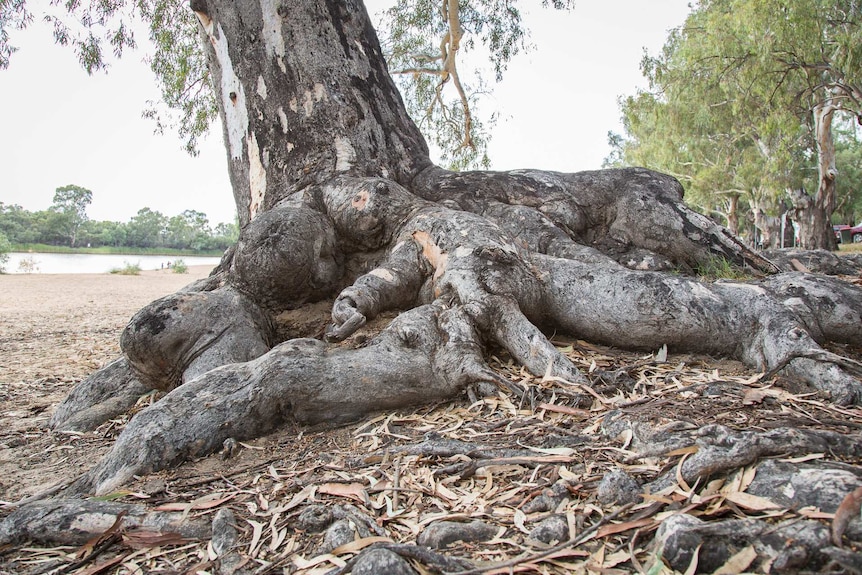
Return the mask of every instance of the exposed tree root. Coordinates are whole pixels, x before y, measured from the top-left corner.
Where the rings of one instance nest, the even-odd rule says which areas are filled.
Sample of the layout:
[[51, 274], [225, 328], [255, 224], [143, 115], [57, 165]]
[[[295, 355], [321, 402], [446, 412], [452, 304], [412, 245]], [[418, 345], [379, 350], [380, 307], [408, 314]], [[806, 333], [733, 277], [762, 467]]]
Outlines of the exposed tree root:
[[[693, 351], [738, 358], [754, 369], [794, 376], [844, 404], [862, 402], [862, 384], [845, 370], [858, 367], [820, 348], [818, 341], [857, 341], [862, 335], [862, 295], [857, 287], [823, 277], [789, 273], [754, 282], [708, 284], [679, 276], [629, 269], [601, 256], [587, 256], [588, 262], [524, 251], [543, 243], [547, 252], [566, 253], [580, 230], [594, 234], [603, 203], [613, 201], [615, 219], [606, 222], [604, 239], [591, 238], [598, 244], [615, 239], [632, 248], [658, 250], [676, 264], [697, 266], [697, 258], [716, 252], [763, 267], [769, 265], [727, 238], [720, 229], [682, 207], [671, 179], [644, 170], [568, 176], [530, 172], [484, 176], [441, 173], [438, 185], [423, 192], [440, 204], [420, 199], [391, 180], [338, 177], [292, 206], [274, 209], [251, 223], [222, 278], [210, 281], [206, 291], [189, 291], [165, 298], [140, 311], [123, 334], [122, 346], [137, 376], [149, 386], [174, 391], [133, 419], [105, 460], [73, 486], [76, 493], [111, 491], [136, 474], [143, 474], [218, 450], [226, 439], [243, 440], [265, 434], [283, 424], [340, 424], [372, 412], [450, 397], [476, 385], [510, 386], [485, 365], [486, 345], [498, 344], [535, 375], [546, 375], [580, 386], [588, 382], [536, 325], [619, 347], [654, 350], [666, 344], [672, 351]], [[270, 313], [332, 293], [340, 285], [326, 339], [341, 341], [384, 311], [407, 310], [364, 349], [329, 348], [320, 341], [298, 338], [269, 350], [273, 332]], [[567, 230], [566, 239], [531, 236], [534, 226], [513, 238], [515, 220], [498, 224], [472, 212], [524, 207], [530, 197], [543, 202], [533, 213], [547, 220], [550, 229]], [[636, 202], [649, 226], [665, 226], [636, 243], [632, 232], [622, 242], [622, 228], [637, 223], [621, 209], [625, 202]], [[488, 193], [482, 203], [464, 192], [468, 184]], [[597, 193], [604, 200], [573, 194], [573, 186]], [[334, 270], [364, 269], [364, 273], [342, 278]], [[601, 196], [614, 184], [623, 185], [617, 197]], [[444, 196], [472, 211], [445, 207]]]
[[745, 431], [732, 431], [720, 425], [708, 425], [695, 431], [694, 441], [681, 447], [697, 446], [697, 452], [688, 457], [679, 467], [669, 471], [643, 487], [653, 494], [675, 484], [681, 477], [689, 486], [743, 467], [767, 457], [781, 455], [790, 457], [815, 453], [828, 453], [843, 457], [862, 458], [862, 434], [844, 435], [832, 432], [781, 428], [763, 432]]
[[188, 517], [185, 513], [153, 511], [142, 505], [83, 499], [53, 499], [27, 505], [15, 510], [0, 521], [0, 546], [11, 543], [29, 541], [45, 542], [64, 545], [82, 545], [110, 528], [121, 518], [124, 529], [134, 529], [176, 534], [182, 537], [197, 539], [207, 539], [211, 536], [210, 520]]
[[140, 397], [152, 389], [138, 381], [134, 375], [125, 356], [121, 356], [93, 374], [74, 388], [66, 398], [55, 410], [49, 422], [51, 428], [60, 431], [76, 431], [80, 432], [93, 430], [107, 420], [126, 412], [137, 402]]
[[360, 349], [329, 349], [320, 341], [309, 339], [292, 340], [281, 344], [256, 360], [215, 369], [177, 388], [132, 419], [104, 460], [69, 489], [68, 493], [108, 493], [133, 477], [217, 451], [226, 439], [244, 440], [266, 434], [278, 426], [288, 424], [332, 426], [351, 422], [368, 413], [452, 397], [469, 383], [474, 375], [462, 367], [463, 347], [475, 345], [460, 338], [461, 311], [437, 305], [417, 308], [400, 316], [368, 346]]

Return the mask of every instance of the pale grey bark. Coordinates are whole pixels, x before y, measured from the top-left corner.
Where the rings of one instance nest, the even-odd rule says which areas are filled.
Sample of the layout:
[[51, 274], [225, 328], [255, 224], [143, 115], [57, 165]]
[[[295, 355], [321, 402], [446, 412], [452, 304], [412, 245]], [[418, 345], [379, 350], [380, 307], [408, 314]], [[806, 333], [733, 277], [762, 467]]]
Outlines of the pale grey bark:
[[143, 530], [175, 533], [179, 536], [195, 539], [208, 539], [211, 533], [210, 522], [205, 519], [189, 518], [185, 513], [152, 511], [144, 505], [81, 499], [57, 499], [49, 501], [37, 502], [13, 510], [0, 521], [0, 546], [29, 541], [50, 542], [63, 545], [82, 545], [93, 538], [103, 534], [117, 522], [121, 520], [124, 530]]
[[[123, 352], [140, 382], [169, 394], [133, 418], [107, 457], [69, 491], [105, 493], [131, 478], [220, 449], [226, 439], [249, 439], [286, 424], [340, 424], [367, 414], [509, 384], [486, 366], [488, 345], [499, 345], [532, 373], [584, 384], [589, 382], [544, 334], [554, 330], [625, 348], [687, 350], [736, 357], [754, 369], [796, 377], [844, 404], [861, 401], [856, 363], [823, 351], [820, 343], [858, 339], [862, 315], [860, 289], [820, 278], [792, 275], [748, 283], [701, 283], [686, 275], [718, 257], [760, 276], [779, 269], [718, 225], [684, 206], [681, 185], [669, 176], [638, 168], [568, 174], [535, 170], [453, 173], [431, 165], [422, 137], [408, 117], [388, 74], [367, 15], [361, 3], [306, 0], [280, 4], [197, 0], [192, 4], [205, 34], [223, 123], [231, 176], [242, 229], [240, 241], [206, 283], [155, 302], [135, 316], [122, 337]], [[339, 342], [384, 312], [404, 312], [365, 347], [351, 350], [305, 337], [278, 344], [273, 323], [278, 313], [327, 298], [335, 298], [325, 340]]]
[[107, 420], [125, 413], [146, 393], [152, 389], [139, 381], [133, 373], [125, 356], [121, 356], [94, 373], [74, 388], [53, 413], [49, 422], [50, 428], [60, 431], [75, 431], [80, 432], [93, 430]]

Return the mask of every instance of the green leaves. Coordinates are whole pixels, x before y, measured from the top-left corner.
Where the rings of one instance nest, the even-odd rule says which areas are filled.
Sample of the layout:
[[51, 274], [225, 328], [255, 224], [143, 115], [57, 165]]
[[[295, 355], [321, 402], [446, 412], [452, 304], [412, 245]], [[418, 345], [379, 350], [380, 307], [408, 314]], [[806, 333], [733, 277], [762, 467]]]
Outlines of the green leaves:
[[[490, 93], [493, 81], [500, 82], [512, 58], [529, 48], [528, 33], [518, 0], [398, 0], [385, 12], [383, 29], [380, 33], [388, 64], [405, 99], [406, 107], [443, 163], [454, 169], [488, 167], [487, 142], [497, 116], [480, 114], [481, 100]], [[195, 155], [199, 138], [205, 134], [218, 113], [205, 55], [199, 43], [196, 19], [185, 0], [55, 0], [37, 16], [52, 25], [55, 42], [73, 48], [82, 67], [91, 74], [108, 67], [111, 57], [120, 58], [128, 48], [138, 47], [135, 37], [136, 23], [145, 22], [154, 51], [147, 59], [160, 85], [162, 101], [150, 103], [142, 115], [155, 121], [157, 131], [177, 130], [188, 152]], [[9, 42], [9, 31], [26, 27], [34, 18], [25, 0], [0, 0], [0, 68], [6, 67], [15, 48]], [[543, 0], [542, 6], [557, 9], [573, 9], [574, 0]]]
[[6, 235], [0, 232], [0, 274], [5, 273], [5, 266], [8, 262], [9, 258], [9, 252], [11, 252], [12, 248], [11, 244], [7, 238]]
[[837, 104], [836, 117], [862, 112], [862, 8], [856, 3], [831, 0], [767, 0], [756, 2], [737, 0], [701, 0], [682, 27], [670, 35], [660, 55], [643, 59], [642, 68], [650, 89], [621, 101], [626, 135], [615, 140], [614, 162], [643, 165], [679, 176], [686, 188], [687, 200], [706, 212], [721, 208], [727, 193], [738, 193], [748, 202], [777, 204], [787, 187], [817, 189], [816, 144], [812, 109], [829, 100]]
[[160, 85], [162, 102], [150, 102], [143, 116], [155, 120], [158, 132], [163, 132], [165, 128], [175, 129], [181, 138], [185, 140], [185, 150], [193, 155], [197, 155], [197, 145], [199, 138], [207, 133], [218, 112], [206, 57], [199, 43], [196, 18], [189, 9], [185, 0], [161, 0], [151, 4], [142, 5], [142, 16], [149, 26], [150, 38], [155, 48], [154, 54], [148, 58], [148, 62]]
[[93, 193], [88, 189], [75, 185], [68, 185], [56, 188], [51, 209], [61, 221], [56, 227], [62, 230], [69, 242], [70, 247], [75, 247], [79, 230], [88, 219], [86, 212], [87, 208], [92, 202]]
[[[393, 7], [384, 12], [380, 36], [390, 70], [403, 95], [409, 112], [444, 165], [452, 169], [487, 168], [490, 162], [486, 152], [490, 129], [496, 121], [496, 115], [485, 117], [478, 113], [482, 98], [491, 92], [488, 79], [492, 74], [495, 81], [501, 81], [510, 61], [518, 54], [528, 49], [528, 32], [516, 0], [397, 0]], [[560, 9], [571, 9], [574, 5], [573, 0], [545, 0], [542, 5]]]
[[4, 69], [8, 67], [10, 57], [17, 49], [9, 43], [9, 30], [22, 29], [26, 27], [33, 19], [33, 15], [27, 9], [25, 0], [0, 0], [0, 69]]

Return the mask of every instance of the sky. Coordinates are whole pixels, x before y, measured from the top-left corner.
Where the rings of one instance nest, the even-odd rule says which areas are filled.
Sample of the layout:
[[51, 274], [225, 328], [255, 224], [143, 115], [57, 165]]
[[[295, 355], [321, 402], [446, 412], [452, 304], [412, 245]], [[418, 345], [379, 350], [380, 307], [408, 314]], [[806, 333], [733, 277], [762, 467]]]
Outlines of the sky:
[[[56, 187], [74, 183], [94, 192], [88, 216], [96, 220], [127, 221], [146, 206], [169, 217], [190, 209], [206, 213], [212, 224], [233, 221], [235, 209], [227, 172], [227, 163], [220, 127], [215, 124], [201, 144], [197, 158], [185, 153], [181, 139], [173, 133], [155, 134], [153, 121], [141, 117], [148, 100], [158, 100], [159, 92], [140, 51], [128, 53], [107, 70], [89, 77], [78, 64], [72, 50], [54, 45], [49, 27], [37, 20], [26, 31], [13, 33], [12, 43], [20, 49], [12, 57], [10, 67], [0, 73], [0, 202], [20, 205], [32, 212], [50, 207]], [[542, 9], [536, 0], [522, 2], [533, 50], [517, 56], [482, 111], [500, 113], [489, 148], [493, 169], [537, 168], [570, 172], [599, 168], [608, 154], [607, 131], [621, 131], [618, 99], [646, 85], [638, 67], [645, 51], [657, 54], [671, 29], [681, 25], [689, 11], [688, 0], [579, 0], [571, 13]], [[366, 0], [370, 13], [386, 6], [386, 0]]]

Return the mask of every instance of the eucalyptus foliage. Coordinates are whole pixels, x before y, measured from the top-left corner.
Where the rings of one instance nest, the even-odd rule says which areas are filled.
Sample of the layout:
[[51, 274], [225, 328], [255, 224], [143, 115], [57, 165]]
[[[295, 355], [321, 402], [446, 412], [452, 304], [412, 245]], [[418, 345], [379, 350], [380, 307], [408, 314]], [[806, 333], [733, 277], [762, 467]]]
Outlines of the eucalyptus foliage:
[[5, 235], [0, 231], [0, 273], [5, 273], [5, 267], [9, 260], [9, 253], [12, 249], [11, 244]]
[[[192, 251], [218, 251], [225, 250], [238, 239], [238, 225], [234, 223], [220, 223], [213, 228], [204, 213], [193, 210], [186, 210], [175, 216], [170, 217], [149, 208], [143, 208], [127, 222], [101, 221], [85, 218], [75, 230], [77, 246], [125, 248], [140, 249], [144, 248]], [[30, 245], [53, 246], [49, 249], [61, 250], [58, 246], [68, 247], [70, 243], [69, 228], [70, 213], [62, 210], [56, 202], [49, 209], [31, 212], [17, 205], [6, 205], [0, 201], [0, 235], [16, 246]]]
[[[529, 33], [524, 23], [520, 3], [514, 0], [396, 0], [395, 4], [383, 13], [382, 43], [390, 70], [404, 97], [409, 112], [419, 125], [428, 141], [439, 150], [444, 163], [455, 169], [488, 166], [487, 147], [489, 128], [495, 123], [496, 115], [481, 121], [476, 114], [481, 96], [490, 91], [489, 75], [496, 82], [501, 81], [511, 59], [529, 47]], [[572, 9], [574, 0], [543, 0], [542, 6], [557, 9]]]
[[[771, 212], [778, 212], [786, 189], [818, 191], [818, 178], [842, 176], [828, 161], [830, 140], [823, 137], [815, 111], [828, 105], [835, 117], [862, 117], [862, 8], [858, 2], [823, 0], [707, 0], [697, 3], [683, 26], [672, 32], [659, 56], [644, 58], [641, 66], [650, 88], [621, 101], [625, 135], [611, 135], [615, 151], [609, 163], [644, 165], [674, 174], [685, 183], [691, 201], [706, 211], [726, 211], [729, 195]], [[824, 196], [823, 205], [827, 218], [835, 204]]]
[[88, 207], [92, 202], [93, 194], [91, 190], [75, 185], [67, 185], [56, 188], [51, 209], [57, 216], [58, 226], [63, 232], [69, 243], [69, 247], [74, 247], [78, 238], [79, 231], [88, 218], [86, 211]]
[[[500, 81], [511, 59], [528, 48], [528, 35], [518, 0], [395, 0], [395, 5], [385, 11], [380, 34], [389, 66], [404, 96], [406, 107], [444, 163], [455, 169], [488, 166], [487, 143], [496, 115], [483, 116], [478, 113], [480, 99], [490, 91], [491, 80]], [[136, 47], [135, 31], [142, 31], [142, 23], [154, 48], [147, 61], [159, 82], [162, 101], [150, 102], [143, 115], [155, 121], [157, 132], [175, 128], [190, 153], [195, 154], [198, 142], [218, 115], [205, 56], [201, 48], [196, 19], [185, 0], [56, 0], [43, 12], [34, 14], [26, 0], [0, 0], [0, 68], [6, 67], [15, 48], [8, 32], [26, 27], [37, 17], [52, 25], [56, 42], [73, 48], [82, 66], [90, 74], [108, 67], [111, 57], [120, 57], [126, 49]], [[543, 0], [533, 5], [558, 9], [572, 9], [575, 0]]]
[[837, 204], [833, 220], [837, 223], [852, 225], [862, 224], [862, 128], [857, 124], [849, 123], [836, 130], [836, 164], [840, 177], [837, 182]]

